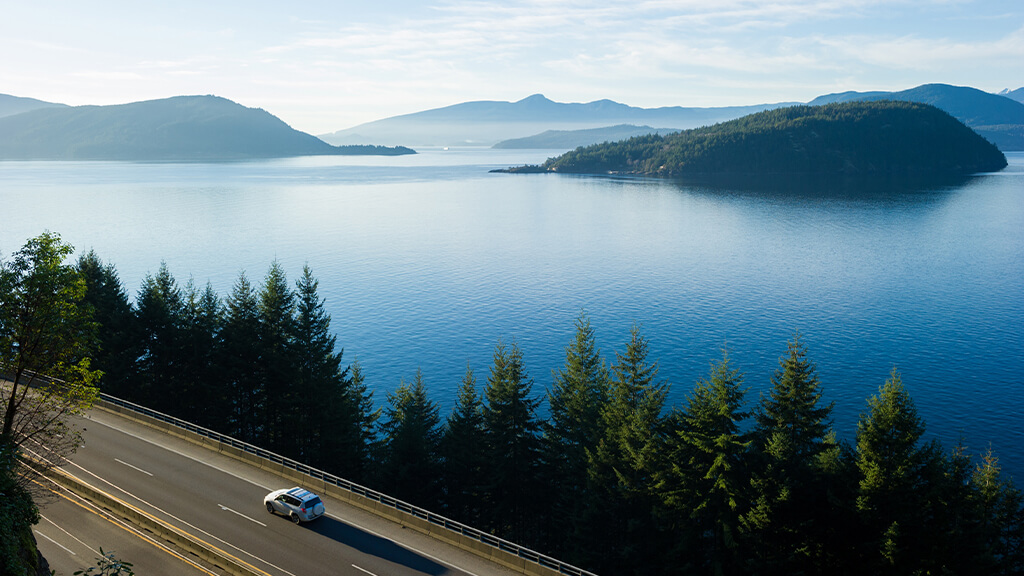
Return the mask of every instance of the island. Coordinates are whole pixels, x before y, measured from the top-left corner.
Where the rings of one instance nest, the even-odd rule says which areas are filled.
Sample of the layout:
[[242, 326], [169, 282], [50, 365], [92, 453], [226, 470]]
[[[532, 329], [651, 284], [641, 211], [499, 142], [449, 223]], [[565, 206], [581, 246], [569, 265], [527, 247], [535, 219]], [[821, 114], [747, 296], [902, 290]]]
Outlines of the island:
[[666, 135], [651, 134], [616, 142], [581, 147], [537, 165], [510, 168], [501, 171], [515, 173], [542, 173], [603, 174], [673, 177], [712, 175], [769, 175], [773, 174], [950, 176], [996, 171], [1007, 166], [1006, 158], [997, 147], [949, 114], [931, 105], [902, 101], [839, 102], [818, 106], [793, 106], [761, 112], [713, 125]]

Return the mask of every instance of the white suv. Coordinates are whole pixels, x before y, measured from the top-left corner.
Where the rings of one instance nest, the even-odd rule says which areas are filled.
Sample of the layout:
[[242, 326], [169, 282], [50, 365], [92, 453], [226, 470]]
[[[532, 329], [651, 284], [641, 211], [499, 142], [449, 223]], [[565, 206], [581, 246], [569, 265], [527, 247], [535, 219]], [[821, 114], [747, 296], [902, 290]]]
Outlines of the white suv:
[[324, 505], [318, 496], [302, 488], [296, 488], [276, 490], [267, 495], [264, 500], [268, 512], [284, 514], [297, 524], [303, 521], [311, 521], [323, 515], [325, 511]]

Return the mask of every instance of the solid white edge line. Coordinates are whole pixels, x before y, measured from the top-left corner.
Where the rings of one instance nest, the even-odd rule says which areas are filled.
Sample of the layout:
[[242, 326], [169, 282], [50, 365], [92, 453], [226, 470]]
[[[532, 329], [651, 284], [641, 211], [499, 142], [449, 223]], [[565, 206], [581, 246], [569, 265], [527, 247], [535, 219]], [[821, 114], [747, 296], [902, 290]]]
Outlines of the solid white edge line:
[[371, 576], [377, 576], [377, 575], [361, 567], [354, 564], [351, 564], [352, 567], [365, 573], [370, 575]]
[[[153, 441], [131, 433], [107, 423], [94, 420], [90, 418], [90, 421], [97, 423], [137, 439], [181, 456], [207, 466], [225, 474], [270, 491], [271, 488], [252, 480], [238, 475], [230, 471], [226, 470], [195, 457], [171, 449], [166, 446]], [[349, 520], [333, 514], [327, 513], [325, 515], [339, 521], [341, 521], [375, 536], [389, 541], [401, 547], [447, 566], [463, 572], [468, 576], [478, 576], [478, 575], [454, 564], [405, 544]], [[244, 552], [252, 557], [257, 558], [248, 552]], [[186, 443], [189, 441], [178, 438]], [[209, 536], [216, 538], [214, 535]], [[143, 423], [139, 425], [145, 426]], [[111, 414], [116, 417], [116, 414]], [[242, 550], [236, 547], [237, 550]], [[425, 535], [428, 539], [430, 537]], [[167, 513], [161, 510], [161, 512]]]

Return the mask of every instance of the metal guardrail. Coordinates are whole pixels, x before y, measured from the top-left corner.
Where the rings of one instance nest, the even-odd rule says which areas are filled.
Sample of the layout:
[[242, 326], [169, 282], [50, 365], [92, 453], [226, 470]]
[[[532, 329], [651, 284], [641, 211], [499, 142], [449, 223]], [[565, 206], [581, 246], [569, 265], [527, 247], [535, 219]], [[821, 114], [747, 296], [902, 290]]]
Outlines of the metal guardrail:
[[347, 480], [217, 432], [116, 397], [101, 393], [100, 398], [109, 403], [171, 425], [283, 466], [331, 485], [397, 510], [510, 554], [568, 576], [598, 576], [593, 573], [565, 563], [553, 558], [432, 512]]

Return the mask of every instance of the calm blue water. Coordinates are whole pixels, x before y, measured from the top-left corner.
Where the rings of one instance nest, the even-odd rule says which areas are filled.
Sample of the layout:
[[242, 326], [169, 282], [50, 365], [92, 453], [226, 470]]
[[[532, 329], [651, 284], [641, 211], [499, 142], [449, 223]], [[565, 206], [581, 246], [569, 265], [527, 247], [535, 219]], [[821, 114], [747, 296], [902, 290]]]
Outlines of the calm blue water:
[[802, 331], [830, 399], [836, 401], [835, 428], [848, 439], [866, 402], [896, 365], [932, 433], [949, 445], [962, 435], [974, 453], [993, 445], [1007, 471], [1024, 480], [1024, 194], [1024, 154], [1009, 155], [1010, 168], [954, 186], [923, 188], [878, 185], [854, 192], [839, 184], [794, 187], [780, 183], [774, 191], [710, 187], [649, 180], [487, 173], [490, 168], [544, 161], [550, 151], [436, 150], [401, 158], [311, 158], [224, 164], [151, 164], [0, 161], [0, 254], [7, 256], [44, 229], [58, 232], [79, 250], [92, 249], [115, 266], [130, 293], [164, 260], [182, 285], [191, 278], [226, 295], [241, 270], [258, 283], [275, 257], [295, 280], [305, 262], [314, 270], [347, 359], [359, 356], [378, 401], [421, 368], [430, 391], [447, 413], [468, 362], [484, 382], [495, 342], [517, 340], [539, 394], [551, 383], [582, 308], [590, 314], [604, 355], [623, 349], [631, 324], [639, 322], [678, 404], [724, 346], [747, 376], [751, 402], [764, 389], [793, 331]]

